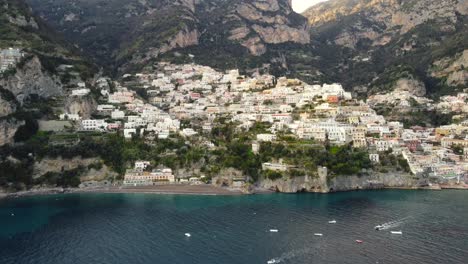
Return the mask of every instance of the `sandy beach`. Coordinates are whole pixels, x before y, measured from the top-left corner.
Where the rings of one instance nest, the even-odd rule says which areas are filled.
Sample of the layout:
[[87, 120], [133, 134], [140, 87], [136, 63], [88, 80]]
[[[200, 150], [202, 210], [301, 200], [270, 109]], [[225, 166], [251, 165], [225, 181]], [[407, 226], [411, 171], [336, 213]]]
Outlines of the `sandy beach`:
[[201, 195], [241, 195], [245, 194], [239, 190], [235, 190], [208, 185], [192, 185], [173, 184], [169, 185], [146, 186], [128, 187], [116, 187], [96, 189], [88, 189], [90, 190], [83, 189], [78, 192], [87, 192], [110, 193], [128, 193], [169, 194]]
[[1, 193], [0, 198], [12, 198], [28, 196], [48, 195], [57, 194], [86, 193], [135, 193], [158, 194], [196, 195], [242, 195], [246, 194], [239, 190], [219, 187], [208, 185], [192, 185], [173, 184], [169, 185], [145, 186], [130, 187], [122, 186], [86, 188], [42, 188], [34, 189], [12, 193]]

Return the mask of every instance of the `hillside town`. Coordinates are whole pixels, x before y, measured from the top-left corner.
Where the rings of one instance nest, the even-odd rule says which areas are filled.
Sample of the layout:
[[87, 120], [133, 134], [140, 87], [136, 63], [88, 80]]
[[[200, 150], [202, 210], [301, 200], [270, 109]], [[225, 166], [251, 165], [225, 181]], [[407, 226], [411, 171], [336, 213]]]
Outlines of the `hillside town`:
[[[257, 134], [256, 139], [251, 142], [253, 153], [258, 152], [261, 142], [276, 142], [278, 134], [287, 134], [300, 139], [313, 140], [318, 143], [341, 146], [351, 144], [354, 148], [365, 149], [369, 154], [369, 159], [377, 165], [380, 161], [380, 155], [387, 154], [403, 157], [407, 162], [412, 174], [436, 179], [440, 181], [465, 181], [468, 171], [468, 120], [446, 126], [431, 128], [417, 126], [406, 128], [399, 122], [391, 122], [375, 112], [365, 101], [356, 99], [339, 84], [310, 85], [296, 79], [276, 78], [271, 75], [259, 74], [249, 77], [240, 74], [237, 69], [222, 73], [209, 67], [191, 64], [177, 65], [166, 63], [158, 63], [155, 72], [124, 75], [121, 82], [113, 82], [109, 79], [101, 78], [96, 82], [107, 102], [98, 105], [96, 116], [100, 118], [84, 119], [77, 113], [62, 113], [60, 119], [75, 121], [77, 130], [106, 132], [121, 131], [125, 138], [166, 139], [171, 135], [176, 134], [184, 138], [200, 138], [208, 145], [214, 147], [208, 135], [220, 117], [227, 117], [240, 128], [248, 130], [258, 123], [266, 124], [267, 130]], [[170, 169], [161, 167], [148, 170], [145, 161], [140, 161], [126, 173], [124, 183], [128, 185], [149, 185], [159, 182], [176, 182], [181, 180], [175, 178]], [[466, 94], [460, 94], [455, 97], [444, 97], [437, 107], [449, 111], [466, 111]], [[272, 160], [261, 167], [274, 171], [285, 171], [288, 165]], [[73, 97], [82, 97], [87, 95], [91, 92], [84, 83], [80, 83], [72, 92]]]

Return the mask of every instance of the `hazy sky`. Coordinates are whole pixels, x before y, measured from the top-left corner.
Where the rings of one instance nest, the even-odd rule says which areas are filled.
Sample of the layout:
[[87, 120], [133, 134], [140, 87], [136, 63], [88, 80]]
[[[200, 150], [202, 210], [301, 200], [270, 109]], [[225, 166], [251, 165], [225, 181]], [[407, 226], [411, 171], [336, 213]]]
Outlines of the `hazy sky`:
[[293, 0], [293, 8], [296, 12], [300, 13], [304, 11], [309, 7], [317, 3], [322, 2], [327, 0]]

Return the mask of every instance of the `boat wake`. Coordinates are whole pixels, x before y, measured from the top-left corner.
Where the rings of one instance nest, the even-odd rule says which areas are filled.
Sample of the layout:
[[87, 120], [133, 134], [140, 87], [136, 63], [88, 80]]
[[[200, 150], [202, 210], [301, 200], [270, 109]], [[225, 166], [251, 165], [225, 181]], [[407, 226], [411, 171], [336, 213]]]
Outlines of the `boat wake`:
[[397, 227], [404, 223], [407, 220], [411, 218], [411, 216], [409, 216], [398, 220], [396, 220], [381, 224], [377, 226], [376, 227], [377, 230], [385, 230]]
[[305, 249], [295, 250], [282, 254], [280, 257], [272, 259], [267, 262], [267, 264], [275, 264], [283, 262], [291, 259], [300, 257], [306, 254], [310, 254], [313, 249], [309, 248], [303, 248]]

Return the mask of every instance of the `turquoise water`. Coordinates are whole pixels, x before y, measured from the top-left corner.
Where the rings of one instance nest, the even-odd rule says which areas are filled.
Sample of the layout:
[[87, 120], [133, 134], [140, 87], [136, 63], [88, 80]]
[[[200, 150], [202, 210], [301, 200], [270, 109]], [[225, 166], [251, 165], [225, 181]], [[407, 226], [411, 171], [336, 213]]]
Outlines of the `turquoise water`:
[[[137, 194], [82, 194], [29, 197], [0, 201], [0, 263], [107, 263], [111, 264], [128, 263], [198, 263], [202, 264], [217, 263], [265, 263], [273, 258], [279, 263], [468, 263], [468, 191], [403, 191], [389, 190], [327, 194], [304, 194], [292, 195], [280, 194], [245, 196], [192, 196]], [[373, 226], [400, 219], [393, 227], [383, 231], [374, 231]], [[390, 230], [402, 230], [404, 235], [391, 235]], [[270, 233], [268, 229], [279, 229], [279, 233]], [[313, 233], [323, 233], [323, 237], [316, 237]], [[336, 220], [337, 224], [327, 224], [332, 219]], [[188, 232], [192, 234], [189, 239], [183, 235]], [[356, 239], [364, 240], [362, 244], [355, 243]]]

